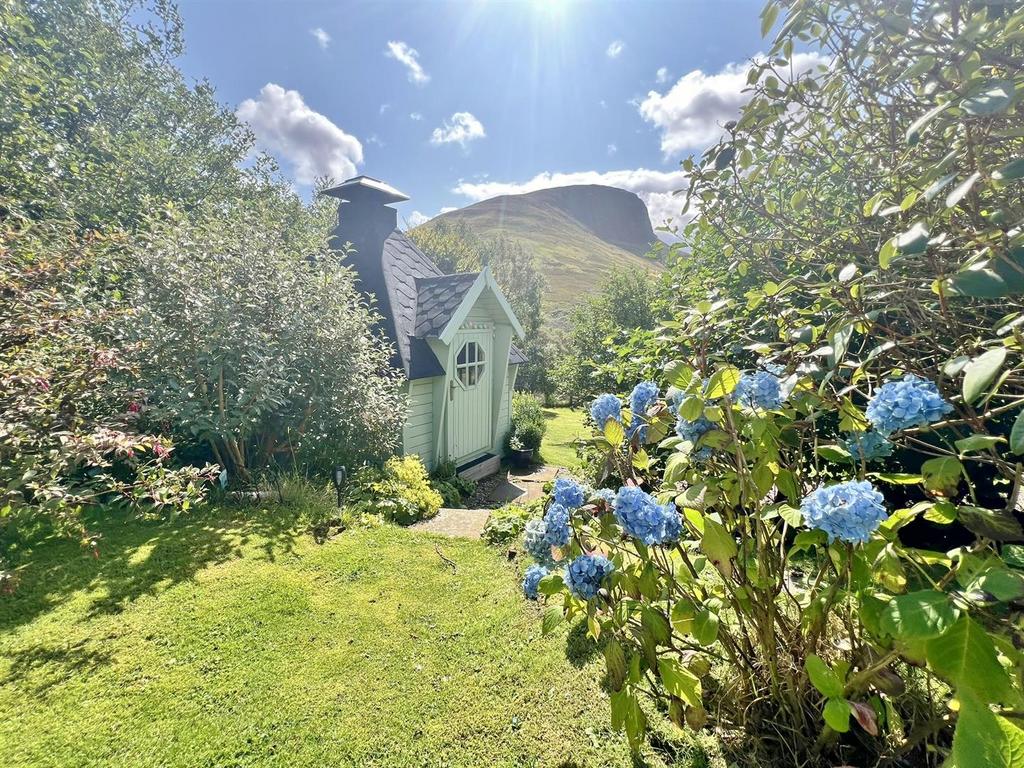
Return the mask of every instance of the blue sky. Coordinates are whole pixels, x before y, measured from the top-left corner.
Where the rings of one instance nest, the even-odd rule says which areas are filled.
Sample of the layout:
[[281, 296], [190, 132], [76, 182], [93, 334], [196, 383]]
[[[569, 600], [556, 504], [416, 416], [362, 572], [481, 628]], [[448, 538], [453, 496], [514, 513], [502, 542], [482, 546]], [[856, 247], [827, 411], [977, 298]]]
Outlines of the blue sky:
[[187, 47], [182, 66], [189, 77], [209, 79], [220, 97], [253, 127], [262, 147], [278, 158], [284, 173], [307, 195], [313, 176], [363, 173], [386, 180], [412, 197], [399, 214], [414, 223], [445, 210], [499, 194], [575, 182], [606, 183], [635, 191], [647, 202], [656, 225], [679, 209], [669, 192], [686, 184], [678, 162], [712, 142], [743, 101], [745, 63], [766, 46], [759, 33], [760, 0], [590, 2], [558, 0], [450, 0], [356, 2], [181, 0]]

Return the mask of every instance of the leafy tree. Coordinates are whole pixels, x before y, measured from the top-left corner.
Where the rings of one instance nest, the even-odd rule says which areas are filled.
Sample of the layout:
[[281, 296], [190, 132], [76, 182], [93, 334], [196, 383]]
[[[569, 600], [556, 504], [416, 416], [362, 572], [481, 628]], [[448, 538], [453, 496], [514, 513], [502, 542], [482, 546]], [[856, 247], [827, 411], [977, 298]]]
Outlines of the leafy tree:
[[[97, 540], [80, 522], [84, 507], [121, 504], [154, 509], [186, 509], [200, 497], [212, 471], [192, 449], [197, 441], [217, 442], [221, 461], [240, 474], [282, 453], [315, 469], [348, 454], [375, 455], [388, 446], [387, 428], [401, 419], [382, 343], [370, 332], [371, 316], [353, 288], [351, 276], [324, 249], [330, 221], [322, 207], [307, 208], [275, 177], [273, 163], [263, 156], [246, 163], [253, 137], [203, 84], [190, 88], [173, 61], [181, 50], [181, 23], [171, 3], [122, 0], [10, 1], [0, 4], [0, 489], [0, 569], [12, 563], [18, 529], [49, 524], [98, 552]], [[212, 419], [219, 430], [211, 441], [211, 423], [197, 403], [168, 395], [173, 386], [198, 392], [224, 375], [223, 412]], [[0, 590], [10, 586], [13, 571], [0, 570]], [[244, 395], [231, 375], [246, 376]], [[185, 282], [169, 286], [172, 274]]]
[[453, 223], [445, 220], [439, 220], [408, 230], [408, 235], [416, 244], [444, 273], [449, 274], [480, 269], [482, 263], [480, 257], [478, 239], [466, 222], [461, 219]]

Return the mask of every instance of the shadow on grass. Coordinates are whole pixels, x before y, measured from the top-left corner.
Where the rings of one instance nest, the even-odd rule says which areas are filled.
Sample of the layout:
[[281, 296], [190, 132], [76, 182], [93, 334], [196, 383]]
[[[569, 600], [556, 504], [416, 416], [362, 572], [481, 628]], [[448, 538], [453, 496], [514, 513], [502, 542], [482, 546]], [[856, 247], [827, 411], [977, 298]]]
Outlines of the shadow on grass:
[[566, 657], [574, 667], [581, 668], [585, 666], [598, 655], [602, 654], [607, 641], [603, 638], [597, 642], [588, 637], [586, 619], [577, 622], [568, 633], [566, 641]]
[[58, 647], [32, 647], [8, 654], [10, 665], [7, 675], [0, 680], [0, 685], [18, 682], [28, 677], [38, 670], [45, 670], [49, 678], [35, 688], [36, 694], [43, 694], [52, 686], [73, 676], [85, 674], [109, 663], [113, 658], [106, 652], [88, 649], [84, 640], [72, 646]]
[[98, 558], [89, 557], [77, 542], [53, 535], [34, 543], [19, 570], [19, 583], [13, 595], [0, 598], [0, 632], [28, 623], [83, 589], [95, 594], [86, 614], [90, 617], [119, 612], [142, 596], [155, 594], [175, 584], [191, 579], [197, 571], [241, 556], [243, 547], [257, 537], [265, 558], [273, 562], [276, 556], [293, 548], [298, 512], [295, 508], [272, 506], [268, 509], [233, 507], [205, 507], [171, 521], [144, 520], [123, 511], [94, 515], [87, 523], [90, 530], [101, 534]]

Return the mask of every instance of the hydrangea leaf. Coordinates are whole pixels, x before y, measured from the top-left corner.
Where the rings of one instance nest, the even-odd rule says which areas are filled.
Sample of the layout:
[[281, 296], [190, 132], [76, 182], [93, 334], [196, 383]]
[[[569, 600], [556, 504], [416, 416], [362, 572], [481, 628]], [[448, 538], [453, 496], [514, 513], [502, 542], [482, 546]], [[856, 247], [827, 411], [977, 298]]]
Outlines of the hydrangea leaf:
[[615, 447], [622, 445], [625, 437], [625, 431], [622, 424], [616, 420], [609, 419], [605, 424], [603, 432], [605, 437], [610, 444]]
[[956, 622], [956, 615], [948, 596], [944, 593], [933, 590], [922, 590], [895, 597], [882, 613], [880, 627], [883, 632], [900, 639], [911, 640], [924, 640], [936, 637], [947, 631]]
[[718, 635], [719, 625], [719, 616], [706, 607], [698, 611], [694, 619], [693, 628], [693, 636], [701, 646], [711, 646], [716, 640]]
[[679, 408], [679, 415], [683, 418], [691, 421], [695, 421], [703, 415], [704, 409], [704, 402], [700, 397], [694, 396], [688, 396], [681, 404]]
[[561, 608], [555, 607], [551, 607], [544, 612], [542, 620], [542, 634], [549, 635], [563, 623], [564, 619]]
[[835, 731], [839, 733], [844, 733], [850, 730], [850, 719], [851, 711], [849, 703], [844, 698], [831, 698], [826, 701], [823, 713], [826, 723]]
[[737, 555], [737, 546], [731, 534], [719, 523], [712, 518], [706, 517], [704, 521], [704, 529], [701, 541], [701, 548], [704, 553], [726, 578], [732, 573], [731, 559]]
[[1003, 602], [1017, 599], [1024, 596], [1024, 575], [1005, 567], [998, 566], [987, 569], [973, 579], [968, 588], [970, 590], [980, 590]]
[[824, 696], [829, 698], [842, 697], [844, 692], [844, 686], [842, 681], [834, 671], [817, 655], [810, 654], [805, 661], [805, 668], [812, 685]]
[[668, 620], [660, 611], [650, 606], [645, 606], [641, 615], [641, 625], [645, 633], [649, 634], [655, 645], [668, 645], [671, 637], [671, 629]]
[[986, 701], [1007, 701], [1020, 695], [1013, 693], [1008, 675], [999, 662], [995, 647], [984, 628], [969, 617], [965, 615], [939, 636], [929, 640], [926, 645], [926, 656], [929, 666], [939, 675], [955, 686], [959, 694], [974, 694]]
[[998, 436], [978, 434], [973, 434], [969, 436], [955, 441], [956, 448], [963, 454], [986, 449], [993, 447], [1001, 442], [1005, 442], [1005, 438]]
[[1005, 347], [1000, 347], [988, 351], [974, 359], [965, 367], [962, 390], [965, 402], [973, 403], [981, 397], [995, 378], [1005, 361], [1007, 353]]
[[985, 699], [972, 694], [960, 696], [960, 709], [953, 741], [952, 756], [955, 768], [1020, 768], [1024, 763], [1024, 732], [1009, 720], [993, 713], [986, 703]]
[[674, 630], [680, 634], [684, 635], [693, 634], [695, 619], [697, 612], [696, 608], [690, 600], [683, 598], [678, 601], [673, 607], [671, 613], [671, 623]]
[[974, 533], [998, 541], [1014, 541], [1024, 539], [1024, 532], [1020, 524], [1012, 514], [962, 504], [958, 509], [958, 517], [963, 524]]
[[620, 691], [625, 682], [627, 671], [625, 654], [622, 647], [616, 639], [611, 638], [605, 643], [604, 653], [607, 669], [608, 682], [612, 691]]
[[668, 693], [681, 699], [691, 706], [701, 705], [701, 684], [699, 678], [674, 659], [660, 659], [658, 665], [659, 675], [665, 688]]
[[964, 468], [961, 462], [952, 456], [932, 458], [922, 464], [921, 470], [924, 486], [930, 490], [947, 496], [953, 496], [958, 488], [962, 473]]
[[717, 399], [728, 395], [733, 392], [741, 377], [740, 370], [732, 366], [728, 366], [716, 371], [710, 378], [707, 387], [706, 395], [707, 399]]

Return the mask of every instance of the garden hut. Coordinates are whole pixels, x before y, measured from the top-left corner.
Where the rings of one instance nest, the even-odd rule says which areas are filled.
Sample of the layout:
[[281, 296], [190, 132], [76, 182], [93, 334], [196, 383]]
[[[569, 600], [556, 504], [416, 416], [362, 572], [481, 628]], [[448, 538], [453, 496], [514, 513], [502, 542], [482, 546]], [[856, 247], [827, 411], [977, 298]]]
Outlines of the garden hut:
[[402, 435], [403, 454], [420, 456], [428, 470], [445, 460], [454, 460], [460, 475], [478, 479], [498, 470], [506, 432], [510, 425], [511, 397], [519, 365], [526, 360], [513, 341], [524, 336], [522, 327], [486, 265], [480, 272], [445, 274], [397, 227], [397, 212], [392, 206], [409, 198], [384, 182], [361, 175], [324, 190], [322, 194], [339, 199], [338, 223], [331, 236], [338, 249], [349, 243], [348, 263], [356, 269], [363, 293], [375, 299], [383, 333], [394, 345], [393, 365], [405, 372], [409, 409]]

